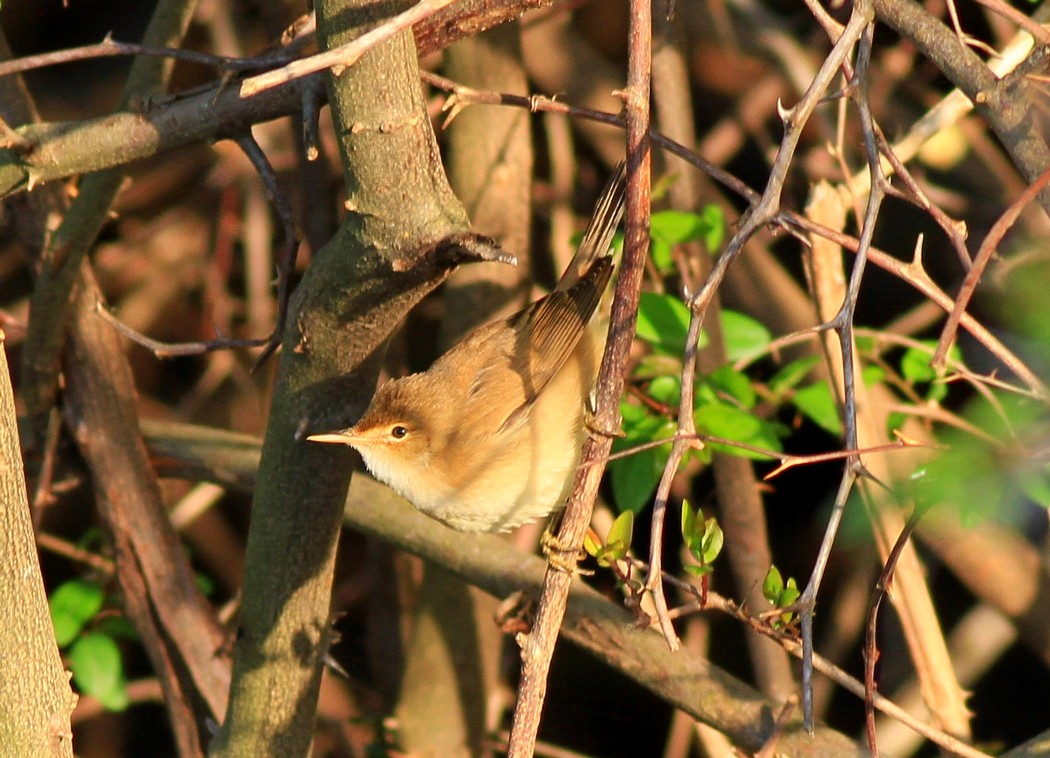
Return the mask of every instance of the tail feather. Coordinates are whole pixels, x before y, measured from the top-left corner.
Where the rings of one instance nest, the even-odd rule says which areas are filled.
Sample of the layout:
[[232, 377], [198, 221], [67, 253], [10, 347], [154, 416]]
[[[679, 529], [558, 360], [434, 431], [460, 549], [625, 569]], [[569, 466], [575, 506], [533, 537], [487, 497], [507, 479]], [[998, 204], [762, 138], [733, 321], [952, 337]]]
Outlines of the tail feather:
[[556, 289], [563, 290], [572, 286], [589, 271], [592, 263], [599, 258], [607, 255], [614, 234], [624, 214], [626, 183], [626, 172], [625, 163], [621, 161], [608, 181], [599, 199], [587, 228], [576, 252], [559, 281]]

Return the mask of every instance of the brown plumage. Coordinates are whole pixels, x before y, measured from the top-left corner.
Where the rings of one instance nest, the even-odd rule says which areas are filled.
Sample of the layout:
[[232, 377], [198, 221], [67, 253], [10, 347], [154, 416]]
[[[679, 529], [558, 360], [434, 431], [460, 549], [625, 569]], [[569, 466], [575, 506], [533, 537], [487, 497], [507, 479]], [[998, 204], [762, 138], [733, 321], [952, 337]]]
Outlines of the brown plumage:
[[590, 324], [613, 271], [609, 245], [623, 213], [625, 171], [621, 165], [605, 189], [578, 250], [554, 291], [511, 317], [479, 327], [441, 357], [427, 371], [386, 382], [377, 391], [367, 411], [355, 425], [342, 431], [309, 436], [312, 441], [348, 444], [358, 449], [370, 471], [425, 513], [460, 531], [501, 532], [548, 514], [563, 505], [572, 484], [584, 432], [584, 411], [597, 371], [603, 341]]

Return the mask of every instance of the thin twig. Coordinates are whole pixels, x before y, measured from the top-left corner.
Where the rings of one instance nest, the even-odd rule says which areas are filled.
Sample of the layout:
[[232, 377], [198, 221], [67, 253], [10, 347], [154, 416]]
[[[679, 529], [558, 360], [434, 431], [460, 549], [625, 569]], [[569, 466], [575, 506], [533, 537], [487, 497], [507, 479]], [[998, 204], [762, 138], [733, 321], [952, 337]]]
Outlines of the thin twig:
[[[953, 754], [967, 758], [991, 758], [988, 754], [973, 747], [947, 733], [919, 720], [887, 698], [876, 692], [872, 698], [875, 708], [917, 732], [930, 741]], [[773, 629], [769, 624], [751, 616], [733, 602], [714, 592], [710, 592], [707, 607], [693, 606], [695, 611], [714, 609], [734, 617], [756, 631], [775, 641], [796, 658], [802, 658], [803, 653], [800, 642]], [[862, 699], [865, 694], [864, 684], [822, 656], [813, 655], [814, 668], [857, 697]]]
[[[1050, 391], [1042, 380], [991, 332], [969, 314], [964, 312], [959, 323], [1010, 371], [1028, 386], [1031, 394], [1038, 399], [1050, 398]], [[906, 282], [943, 310], [950, 312], [954, 302], [926, 273], [919, 258], [909, 262], [902, 261], [877, 248], [869, 247], [868, 258], [873, 264]], [[782, 214], [783, 221], [800, 229], [827, 239], [854, 253], [859, 250], [859, 241], [854, 237], [813, 222], [797, 214]]]
[[406, 11], [383, 22], [375, 28], [345, 44], [290, 63], [281, 68], [245, 79], [241, 85], [240, 92], [241, 98], [247, 98], [266, 90], [329, 68], [336, 77], [346, 68], [351, 66], [368, 50], [452, 4], [455, 0], [421, 0], [418, 4]]
[[[649, 248], [651, 150], [650, 135], [651, 4], [649, 0], [631, 0], [627, 86], [622, 93], [626, 109], [628, 174], [624, 252], [610, 318], [609, 337], [596, 384], [594, 428], [612, 431], [620, 426], [619, 400], [623, 390], [626, 365], [635, 330], [641, 283]], [[523, 645], [521, 675], [508, 752], [509, 758], [527, 758], [533, 754], [553, 651], [564, 616], [572, 576], [548, 563], [535, 622]], [[591, 512], [604, 467], [600, 465], [580, 468], [556, 538], [557, 546], [575, 556], [589, 525]], [[588, 461], [607, 456], [612, 438], [609, 434], [587, 438], [581, 459]]]
[[[623, 118], [617, 114], [577, 107], [539, 96], [524, 96], [475, 90], [434, 74], [422, 72], [421, 78], [432, 85], [453, 92], [453, 96], [470, 103], [494, 104], [528, 108], [535, 112], [558, 113], [623, 128]], [[1008, 369], [1030, 387], [1031, 393], [1039, 399], [1050, 395], [1044, 382], [992, 333], [965, 312], [961, 318], [961, 325]], [[881, 249], [870, 246], [867, 251], [870, 262], [906, 282], [945, 311], [950, 311], [954, 302], [918, 267], [903, 262]], [[754, 206], [760, 201], [760, 195], [733, 175], [706, 161], [690, 149], [657, 132], [651, 132], [652, 143], [684, 160]], [[781, 209], [772, 220], [772, 224], [782, 226], [792, 233], [803, 232], [823, 237], [854, 253], [860, 248], [857, 238], [816, 223], [793, 211]], [[915, 147], [909, 142], [902, 148], [907, 152], [913, 152]], [[899, 142], [894, 148], [895, 153], [902, 149]], [[854, 185], [859, 179], [853, 178], [849, 184]]]
[[1000, 216], [985, 237], [974, 259], [974, 263], [960, 288], [942, 331], [930, 365], [939, 372], [944, 369], [947, 353], [955, 338], [962, 315], [966, 309], [987, 266], [1003, 238], [1016, 221], [1022, 211], [1050, 182], [1050, 167], [1037, 180], [1029, 185]]
[[894, 571], [901, 554], [926, 509], [917, 508], [912, 514], [887, 557], [870, 600], [866, 629], [864, 651], [864, 697], [866, 726], [869, 748], [874, 758], [878, 758], [878, 753], [875, 726], [875, 707], [874, 702], [877, 688], [875, 682], [875, 665], [879, 657], [876, 640], [876, 624], [880, 605], [882, 600], [888, 592]]
[[150, 338], [122, 323], [100, 302], [96, 304], [96, 313], [122, 335], [137, 344], [151, 351], [156, 357], [161, 359], [194, 355], [219, 350], [225, 350], [233, 348], [250, 348], [263, 346], [269, 344], [270, 338], [238, 339], [220, 337], [214, 340], [184, 343], [167, 343]]
[[256, 359], [253, 368], [258, 368], [280, 345], [286, 318], [291, 288], [291, 276], [294, 269], [300, 241], [297, 235], [291, 207], [289, 201], [280, 187], [276, 173], [263, 151], [249, 131], [234, 140], [249, 159], [262, 180], [266, 196], [277, 212], [282, 224], [284, 239], [284, 247], [276, 258], [277, 280], [277, 314], [274, 328], [266, 342], [264, 349]]
[[167, 58], [194, 63], [225, 71], [238, 72], [264, 69], [293, 58], [296, 51], [286, 48], [261, 56], [244, 58], [220, 56], [202, 52], [178, 48], [158, 47], [134, 43], [116, 41], [107, 36], [101, 43], [17, 58], [0, 63], [0, 77], [51, 66], [86, 60], [117, 56], [142, 56]]
[[1050, 44], [1050, 32], [1043, 25], [1001, 0], [974, 0], [974, 1], [1004, 18], [1010, 21], [1029, 34], [1042, 45]]

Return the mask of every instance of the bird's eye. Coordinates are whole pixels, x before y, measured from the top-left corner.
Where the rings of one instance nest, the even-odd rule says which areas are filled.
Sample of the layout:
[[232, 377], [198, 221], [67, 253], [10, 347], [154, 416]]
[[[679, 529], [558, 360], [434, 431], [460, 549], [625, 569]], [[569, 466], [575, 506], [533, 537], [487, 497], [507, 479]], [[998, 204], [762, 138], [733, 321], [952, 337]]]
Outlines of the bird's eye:
[[397, 439], [401, 439], [408, 435], [408, 430], [403, 426], [398, 425], [393, 427], [390, 432], [391, 436]]

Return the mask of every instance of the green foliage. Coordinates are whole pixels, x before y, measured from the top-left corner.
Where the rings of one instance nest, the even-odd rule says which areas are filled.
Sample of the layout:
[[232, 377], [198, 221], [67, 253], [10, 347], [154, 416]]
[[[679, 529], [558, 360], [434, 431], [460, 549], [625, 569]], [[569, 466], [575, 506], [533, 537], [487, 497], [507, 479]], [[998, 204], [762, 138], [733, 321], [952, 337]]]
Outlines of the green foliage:
[[120, 651], [114, 639], [108, 635], [96, 632], [89, 632], [79, 637], [70, 648], [68, 655], [74, 681], [81, 691], [97, 698], [110, 711], [122, 711], [128, 706], [128, 700], [125, 675]]
[[[679, 298], [663, 294], [643, 292], [640, 299], [637, 326], [637, 336], [649, 344], [654, 350], [680, 358], [685, 349], [690, 316], [689, 310]], [[706, 346], [706, 337], [701, 333], [700, 348]]]
[[686, 546], [691, 556], [697, 561], [697, 565], [688, 564], [684, 567], [687, 572], [697, 577], [705, 576], [713, 571], [713, 563], [721, 551], [724, 543], [724, 535], [715, 518], [711, 517], [704, 520], [702, 510], [698, 508], [695, 513], [687, 501], [683, 501], [682, 508], [681, 533]]
[[605, 539], [604, 543], [598, 541], [595, 534], [590, 529], [584, 538], [584, 550], [597, 560], [598, 565], [604, 568], [609, 568], [618, 560], [627, 559], [630, 548], [633, 533], [634, 513], [630, 511], [625, 511], [616, 518]]
[[[698, 431], [716, 437], [771, 451], [781, 451], [779, 436], [782, 430], [779, 425], [769, 422], [742, 409], [737, 406], [718, 401], [701, 404], [695, 412], [695, 421]], [[760, 460], [769, 460], [771, 455], [722, 443], [709, 443], [708, 447], [712, 450], [742, 457]]]
[[768, 384], [770, 391], [777, 396], [787, 393], [801, 383], [810, 372], [821, 360], [819, 356], [808, 356], [790, 362], [781, 368], [770, 380]]
[[[948, 390], [947, 385], [932, 367], [930, 363], [936, 348], [936, 341], [922, 341], [920, 345], [908, 348], [902, 355], [900, 363], [900, 371], [903, 378], [913, 385], [926, 385], [925, 398], [930, 401], [939, 402], [945, 398]], [[956, 345], [949, 350], [948, 358], [950, 363], [961, 364], [963, 361], [962, 354]]]
[[737, 311], [725, 309], [721, 313], [721, 323], [727, 358], [730, 362], [751, 359], [766, 352], [772, 339], [770, 332], [765, 326], [753, 318]]
[[674, 268], [672, 250], [675, 245], [698, 241], [703, 242], [708, 252], [715, 253], [721, 247], [726, 231], [725, 218], [720, 207], [713, 205], [707, 205], [700, 214], [671, 210], [661, 211], [651, 215], [651, 254], [653, 262], [660, 274], [670, 274]]
[[128, 701], [122, 660], [116, 638], [137, 638], [136, 632], [124, 617], [100, 614], [105, 606], [106, 595], [103, 587], [95, 581], [79, 578], [60, 584], [50, 595], [49, 605], [57, 642], [61, 648], [66, 648], [68, 664], [73, 674], [73, 680], [81, 691], [97, 698], [104, 707], [113, 711], [122, 711], [127, 707]]
[[1050, 424], [1050, 410], [1042, 402], [1003, 393], [992, 404], [982, 398], [971, 403], [963, 414], [970, 427], [982, 430], [988, 436], [977, 436], [964, 429], [946, 428], [938, 437], [944, 448], [913, 475], [913, 495], [920, 508], [943, 504], [956, 508], [964, 525], [974, 526], [992, 517], [1007, 522], [1019, 517], [1018, 509], [1024, 501], [1030, 500], [1044, 507], [1050, 507], [1050, 465], [1044, 457], [1031, 453], [1044, 443]]
[[98, 583], [84, 579], [73, 579], [58, 586], [52, 593], [49, 599], [49, 606], [57, 643], [61, 647], [65, 647], [72, 643], [85, 627], [103, 607], [105, 597], [103, 589]]
[[801, 388], [795, 392], [791, 401], [802, 414], [835, 437], [841, 437], [843, 430], [842, 423], [837, 402], [833, 396], [829, 384], [825, 381], [819, 381]]
[[[628, 456], [610, 462], [609, 467], [614, 498], [620, 511], [640, 511], [647, 505], [655, 490], [670, 452], [671, 443], [667, 442], [658, 446], [638, 451]], [[676, 431], [675, 421], [625, 400], [621, 402], [624, 437], [614, 440], [613, 453], [630, 449], [657, 440], [670, 438]]]
[[[785, 581], [775, 565], [771, 565], [764, 579], [762, 587], [763, 596], [774, 608], [783, 609], [790, 608], [798, 599], [800, 595], [795, 579], [791, 576]], [[773, 621], [774, 628], [779, 629], [791, 623], [795, 618], [795, 613], [786, 611]]]

